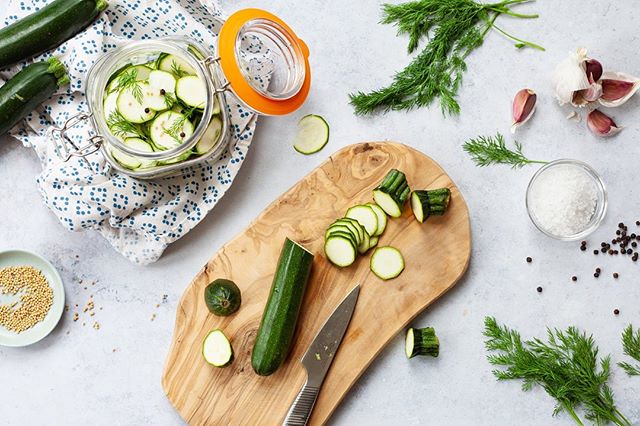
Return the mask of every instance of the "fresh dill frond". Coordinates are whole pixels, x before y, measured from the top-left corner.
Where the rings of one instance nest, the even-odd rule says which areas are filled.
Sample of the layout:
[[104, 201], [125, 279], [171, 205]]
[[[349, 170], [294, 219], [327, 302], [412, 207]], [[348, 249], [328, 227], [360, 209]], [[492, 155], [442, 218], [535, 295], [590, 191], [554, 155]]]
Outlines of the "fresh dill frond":
[[494, 164], [509, 164], [513, 168], [520, 168], [527, 164], [537, 163], [544, 164], [548, 162], [527, 159], [522, 152], [522, 146], [519, 142], [515, 141], [515, 151], [507, 148], [504, 137], [500, 132], [493, 136], [480, 136], [470, 139], [463, 145], [463, 149], [470, 155], [472, 159], [478, 166], [482, 167]]
[[357, 115], [369, 114], [379, 109], [384, 111], [395, 110], [407, 110], [431, 104], [435, 99], [439, 99], [442, 112], [446, 115], [458, 114], [461, 110], [456, 98], [466, 68], [465, 59], [472, 51], [481, 46], [487, 34], [491, 29], [495, 29], [505, 36], [515, 41], [517, 48], [528, 47], [540, 50], [545, 50], [541, 46], [514, 37], [495, 25], [495, 20], [503, 14], [522, 19], [537, 18], [537, 15], [526, 15], [513, 12], [511, 7], [521, 3], [526, 3], [533, 0], [511, 0], [490, 4], [477, 3], [472, 0], [417, 0], [395, 5], [391, 4], [384, 4], [382, 23], [397, 25], [398, 33], [409, 35], [408, 52], [414, 52], [422, 39], [427, 38], [429, 42], [405, 69], [396, 73], [391, 84], [387, 87], [366, 93], [362, 91], [350, 94], [350, 100]]
[[179, 64], [178, 64], [173, 60], [171, 64], [171, 69], [172, 75], [173, 73], [177, 80], [178, 79], [188, 75], [190, 74], [183, 69], [182, 69]]
[[182, 133], [185, 122], [191, 119], [194, 114], [200, 108], [196, 107], [190, 107], [183, 112], [181, 117], [176, 120], [174, 120], [169, 128], [163, 128], [165, 134], [167, 134], [179, 143], [181, 144], [183, 142], [183, 138], [179, 135]]
[[[628, 325], [623, 332], [622, 336], [623, 348], [624, 354], [639, 362], [640, 362], [640, 329], [634, 333], [632, 325]], [[626, 362], [619, 362], [618, 365], [625, 370], [626, 373], [630, 376], [640, 376], [640, 364], [633, 364]]]
[[177, 103], [177, 99], [174, 93], [170, 92], [166, 92], [164, 96], [164, 100], [166, 108], [170, 109]]
[[116, 110], [109, 114], [106, 122], [113, 135], [118, 136], [123, 138], [127, 137], [131, 137], [131, 135], [135, 135], [139, 137], [143, 136], [141, 133], [139, 127], [125, 119], [121, 114], [121, 113]]
[[616, 407], [612, 390], [608, 384], [610, 373], [610, 357], [598, 357], [598, 349], [592, 337], [574, 327], [569, 327], [566, 331], [547, 329], [547, 343], [537, 338], [523, 342], [518, 332], [498, 324], [494, 317], [486, 317], [485, 322], [485, 347], [490, 353], [487, 358], [491, 365], [500, 367], [492, 371], [499, 381], [518, 379], [523, 380], [522, 389], [527, 392], [537, 386], [541, 387], [558, 402], [552, 414], [556, 415], [564, 411], [579, 425], [584, 424], [578, 415], [578, 409], [584, 410], [584, 417], [599, 425], [611, 422], [621, 426], [632, 425]]
[[125, 70], [119, 78], [118, 76], [118, 83], [115, 89], [117, 91], [130, 90], [133, 96], [140, 105], [143, 101], [143, 94], [142, 89], [140, 85], [141, 82], [137, 80], [137, 75], [138, 71], [134, 66], [129, 70]]

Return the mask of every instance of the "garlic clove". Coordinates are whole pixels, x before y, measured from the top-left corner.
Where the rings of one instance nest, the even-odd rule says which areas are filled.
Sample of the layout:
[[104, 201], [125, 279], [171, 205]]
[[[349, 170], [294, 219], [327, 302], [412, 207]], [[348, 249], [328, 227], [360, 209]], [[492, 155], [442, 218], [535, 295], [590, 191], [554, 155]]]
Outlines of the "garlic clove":
[[615, 122], [609, 117], [597, 109], [588, 114], [587, 121], [588, 126], [592, 132], [598, 136], [603, 137], [607, 137], [612, 136], [619, 132], [622, 128], [617, 126]]
[[513, 121], [511, 129], [512, 133], [515, 133], [516, 128], [528, 121], [534, 113], [536, 105], [537, 97], [536, 93], [530, 89], [522, 89], [515, 96], [512, 106], [512, 115]]
[[591, 84], [587, 75], [587, 70], [586, 62], [590, 59], [586, 56], [587, 50], [582, 47], [570, 55], [556, 67], [553, 77], [553, 81], [556, 97], [560, 105], [572, 103], [575, 92], [590, 88]]
[[623, 73], [615, 72], [604, 72], [600, 82], [603, 90], [602, 95], [599, 101], [603, 106], [610, 107], [616, 107], [622, 105], [635, 94], [640, 87], [640, 79], [636, 77]]
[[589, 78], [590, 83], [594, 83], [599, 81], [603, 73], [603, 68], [600, 62], [594, 59], [587, 59], [585, 62], [585, 70], [588, 80]]
[[603, 90], [602, 83], [592, 83], [588, 89], [585, 89], [574, 92], [572, 102], [573, 106], [582, 107], [589, 103], [597, 101], [601, 97]]

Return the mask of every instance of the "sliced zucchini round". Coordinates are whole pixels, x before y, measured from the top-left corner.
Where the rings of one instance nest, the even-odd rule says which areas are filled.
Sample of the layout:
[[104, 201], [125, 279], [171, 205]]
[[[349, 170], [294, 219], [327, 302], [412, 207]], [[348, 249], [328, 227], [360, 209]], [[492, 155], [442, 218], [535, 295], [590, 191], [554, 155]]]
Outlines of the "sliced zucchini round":
[[160, 70], [154, 70], [149, 73], [148, 82], [150, 86], [159, 90], [163, 90], [167, 93], [174, 93], [176, 85], [176, 80], [173, 75], [169, 72], [164, 71]]
[[361, 255], [362, 254], [366, 253], [369, 249], [370, 241], [370, 237], [369, 233], [365, 231], [364, 233], [364, 237], [361, 243], [358, 247], [358, 251]]
[[364, 238], [364, 230], [357, 221], [347, 220], [343, 219], [339, 219], [334, 222], [330, 227], [337, 226], [346, 226], [356, 238], [359, 245]]
[[116, 161], [124, 167], [133, 170], [141, 167], [142, 161], [138, 158], [125, 153], [115, 148], [110, 149], [111, 154]]
[[315, 153], [321, 150], [327, 143], [329, 139], [329, 127], [324, 118], [318, 115], [311, 114], [303, 117], [298, 124], [298, 129], [293, 145], [295, 150], [303, 154], [307, 155]]
[[138, 93], [134, 87], [129, 87], [119, 91], [116, 103], [118, 112], [122, 115], [123, 118], [132, 123], [143, 123], [150, 120], [155, 116], [156, 112], [148, 107], [141, 103], [143, 101], [139, 92]]
[[233, 360], [234, 356], [233, 349], [229, 340], [221, 330], [216, 329], [208, 333], [203, 342], [202, 347], [202, 351], [205, 361], [210, 364], [217, 367], [227, 367]]
[[110, 92], [118, 91], [122, 88], [120, 86], [121, 81], [120, 79], [124, 76], [130, 78], [131, 73], [135, 73], [135, 81], [143, 81], [148, 79], [151, 69], [144, 65], [136, 65], [134, 66], [129, 66], [125, 68], [109, 83], [107, 87], [107, 91]]
[[197, 143], [195, 147], [196, 153], [201, 155], [207, 153], [215, 146], [219, 139], [222, 129], [223, 124], [220, 118], [213, 116], [205, 132], [201, 138]]
[[357, 249], [358, 245], [356, 237], [347, 230], [345, 229], [333, 229], [332, 231], [327, 234], [326, 239], [327, 239], [332, 236], [341, 236], [349, 239], [355, 248]]
[[117, 113], [117, 106], [118, 92], [112, 92], [107, 95], [104, 100], [103, 107], [104, 117], [109, 120], [113, 113]]
[[405, 267], [404, 258], [399, 250], [390, 246], [385, 246], [376, 248], [371, 258], [370, 265], [371, 270], [375, 275], [384, 280], [387, 280], [395, 278], [401, 274]]
[[207, 100], [207, 89], [204, 81], [197, 76], [190, 75], [178, 79], [176, 85], [176, 94], [179, 99], [183, 101], [186, 105], [200, 109], [205, 107]]
[[324, 248], [325, 254], [328, 260], [335, 265], [341, 267], [346, 267], [351, 265], [355, 261], [357, 254], [356, 247], [351, 239], [345, 235], [330, 235], [325, 241]]
[[345, 221], [350, 223], [354, 225], [359, 236], [359, 241], [361, 241], [365, 238], [364, 235], [366, 232], [365, 228], [355, 219], [354, 219], [346, 217], [339, 219], [339, 221]]
[[374, 213], [376, 213], [378, 221], [377, 222], [377, 230], [374, 236], [380, 236], [385, 231], [388, 221], [387, 216], [385, 212], [381, 207], [376, 204], [372, 203], [366, 204], [373, 209]]
[[371, 237], [369, 243], [369, 249], [370, 249], [376, 246], [379, 240], [379, 237], [375, 236], [373, 237]]
[[171, 149], [181, 144], [194, 133], [194, 129], [193, 124], [189, 121], [185, 115], [172, 111], [165, 111], [157, 116], [151, 123], [149, 128], [150, 136], [155, 145], [162, 149]]
[[180, 78], [186, 75], [196, 75], [197, 73], [191, 66], [188, 62], [179, 57], [174, 55], [168, 54], [158, 59], [158, 69], [164, 71], [172, 73], [176, 78]]
[[156, 111], [163, 111], [168, 109], [171, 105], [170, 100], [166, 96], [162, 94], [161, 89], [155, 88], [150, 83], [144, 82], [139, 83], [139, 88], [142, 94], [142, 105], [152, 110]]
[[362, 225], [370, 236], [376, 235], [377, 230], [378, 226], [378, 219], [376, 214], [370, 206], [366, 205], [357, 205], [348, 209], [345, 216], [356, 220]]
[[[137, 137], [133, 137], [124, 139], [124, 144], [128, 147], [136, 151], [147, 153], [154, 152], [153, 147], [149, 143], [142, 139]], [[157, 162], [153, 160], [140, 159], [140, 164], [139, 168], [148, 168], [156, 166]]]

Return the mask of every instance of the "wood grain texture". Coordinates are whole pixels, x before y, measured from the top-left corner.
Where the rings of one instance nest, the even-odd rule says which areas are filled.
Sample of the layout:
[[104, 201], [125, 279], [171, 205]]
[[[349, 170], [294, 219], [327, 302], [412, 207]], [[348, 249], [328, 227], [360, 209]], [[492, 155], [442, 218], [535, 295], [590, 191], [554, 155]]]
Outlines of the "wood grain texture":
[[[336, 153], [274, 202], [243, 232], [220, 249], [198, 274], [186, 290], [178, 307], [174, 335], [162, 380], [167, 396], [185, 420], [191, 425], [279, 425], [304, 381], [306, 374], [299, 360], [328, 316], [357, 282], [363, 284], [352, 320], [324, 383], [310, 421], [311, 425], [323, 425], [353, 384], [386, 344], [418, 314], [455, 284], [465, 271], [470, 257], [471, 241], [468, 209], [458, 189], [442, 169], [427, 156], [402, 144], [382, 142], [351, 145]], [[407, 205], [401, 218], [391, 219], [378, 245], [392, 245], [400, 249], [405, 257], [406, 268], [399, 278], [385, 282], [374, 276], [369, 269], [370, 252], [350, 267], [342, 269], [332, 266], [323, 254], [323, 235], [326, 227], [353, 205], [371, 201], [372, 190], [392, 167], [404, 171], [412, 189], [426, 189], [446, 186], [452, 190], [452, 200], [446, 216], [429, 218], [424, 224], [417, 223]], [[270, 377], [259, 377], [251, 368], [251, 352], [283, 241], [287, 236], [303, 245], [315, 254], [314, 265], [303, 303], [291, 355], [282, 367]], [[232, 279], [242, 290], [242, 306], [236, 314], [223, 318], [210, 314], [204, 303], [203, 290], [210, 281], [221, 277]], [[236, 356], [232, 366], [222, 369], [207, 365], [201, 354], [201, 344], [207, 333], [214, 328], [221, 328], [231, 340]]]

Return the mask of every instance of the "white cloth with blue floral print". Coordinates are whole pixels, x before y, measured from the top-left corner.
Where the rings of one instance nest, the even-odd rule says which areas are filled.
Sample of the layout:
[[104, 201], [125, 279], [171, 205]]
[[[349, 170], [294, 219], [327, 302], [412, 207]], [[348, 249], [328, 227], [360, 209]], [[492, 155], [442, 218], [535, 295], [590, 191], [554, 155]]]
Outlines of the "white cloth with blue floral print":
[[[69, 231], [98, 230], [116, 250], [135, 263], [148, 264], [157, 260], [169, 244], [180, 238], [199, 223], [216, 204], [230, 186], [246, 156], [255, 128], [256, 116], [243, 108], [232, 94], [225, 94], [231, 123], [231, 144], [220, 159], [186, 169], [180, 175], [151, 181], [141, 181], [110, 170], [99, 153], [91, 155], [89, 159], [97, 173], [92, 172], [82, 160], [75, 157], [65, 164], [59, 160], [46, 133], [52, 125], [60, 126], [71, 116], [88, 110], [84, 93], [87, 71], [100, 56], [130, 39], [149, 39], [176, 34], [190, 36], [209, 46], [215, 46], [222, 12], [217, 0], [109, 0], [109, 8], [87, 29], [52, 52], [28, 61], [32, 62], [53, 55], [60, 58], [69, 70], [71, 85], [63, 89], [26, 118], [10, 134], [37, 151], [44, 170], [37, 178], [37, 183], [45, 203]], [[4, 26], [48, 4], [52, 0], [10, 0], [0, 13], [0, 23]], [[0, 74], [0, 80], [7, 80], [28, 62], [24, 62]], [[82, 129], [72, 138], [83, 138], [88, 129]]]

